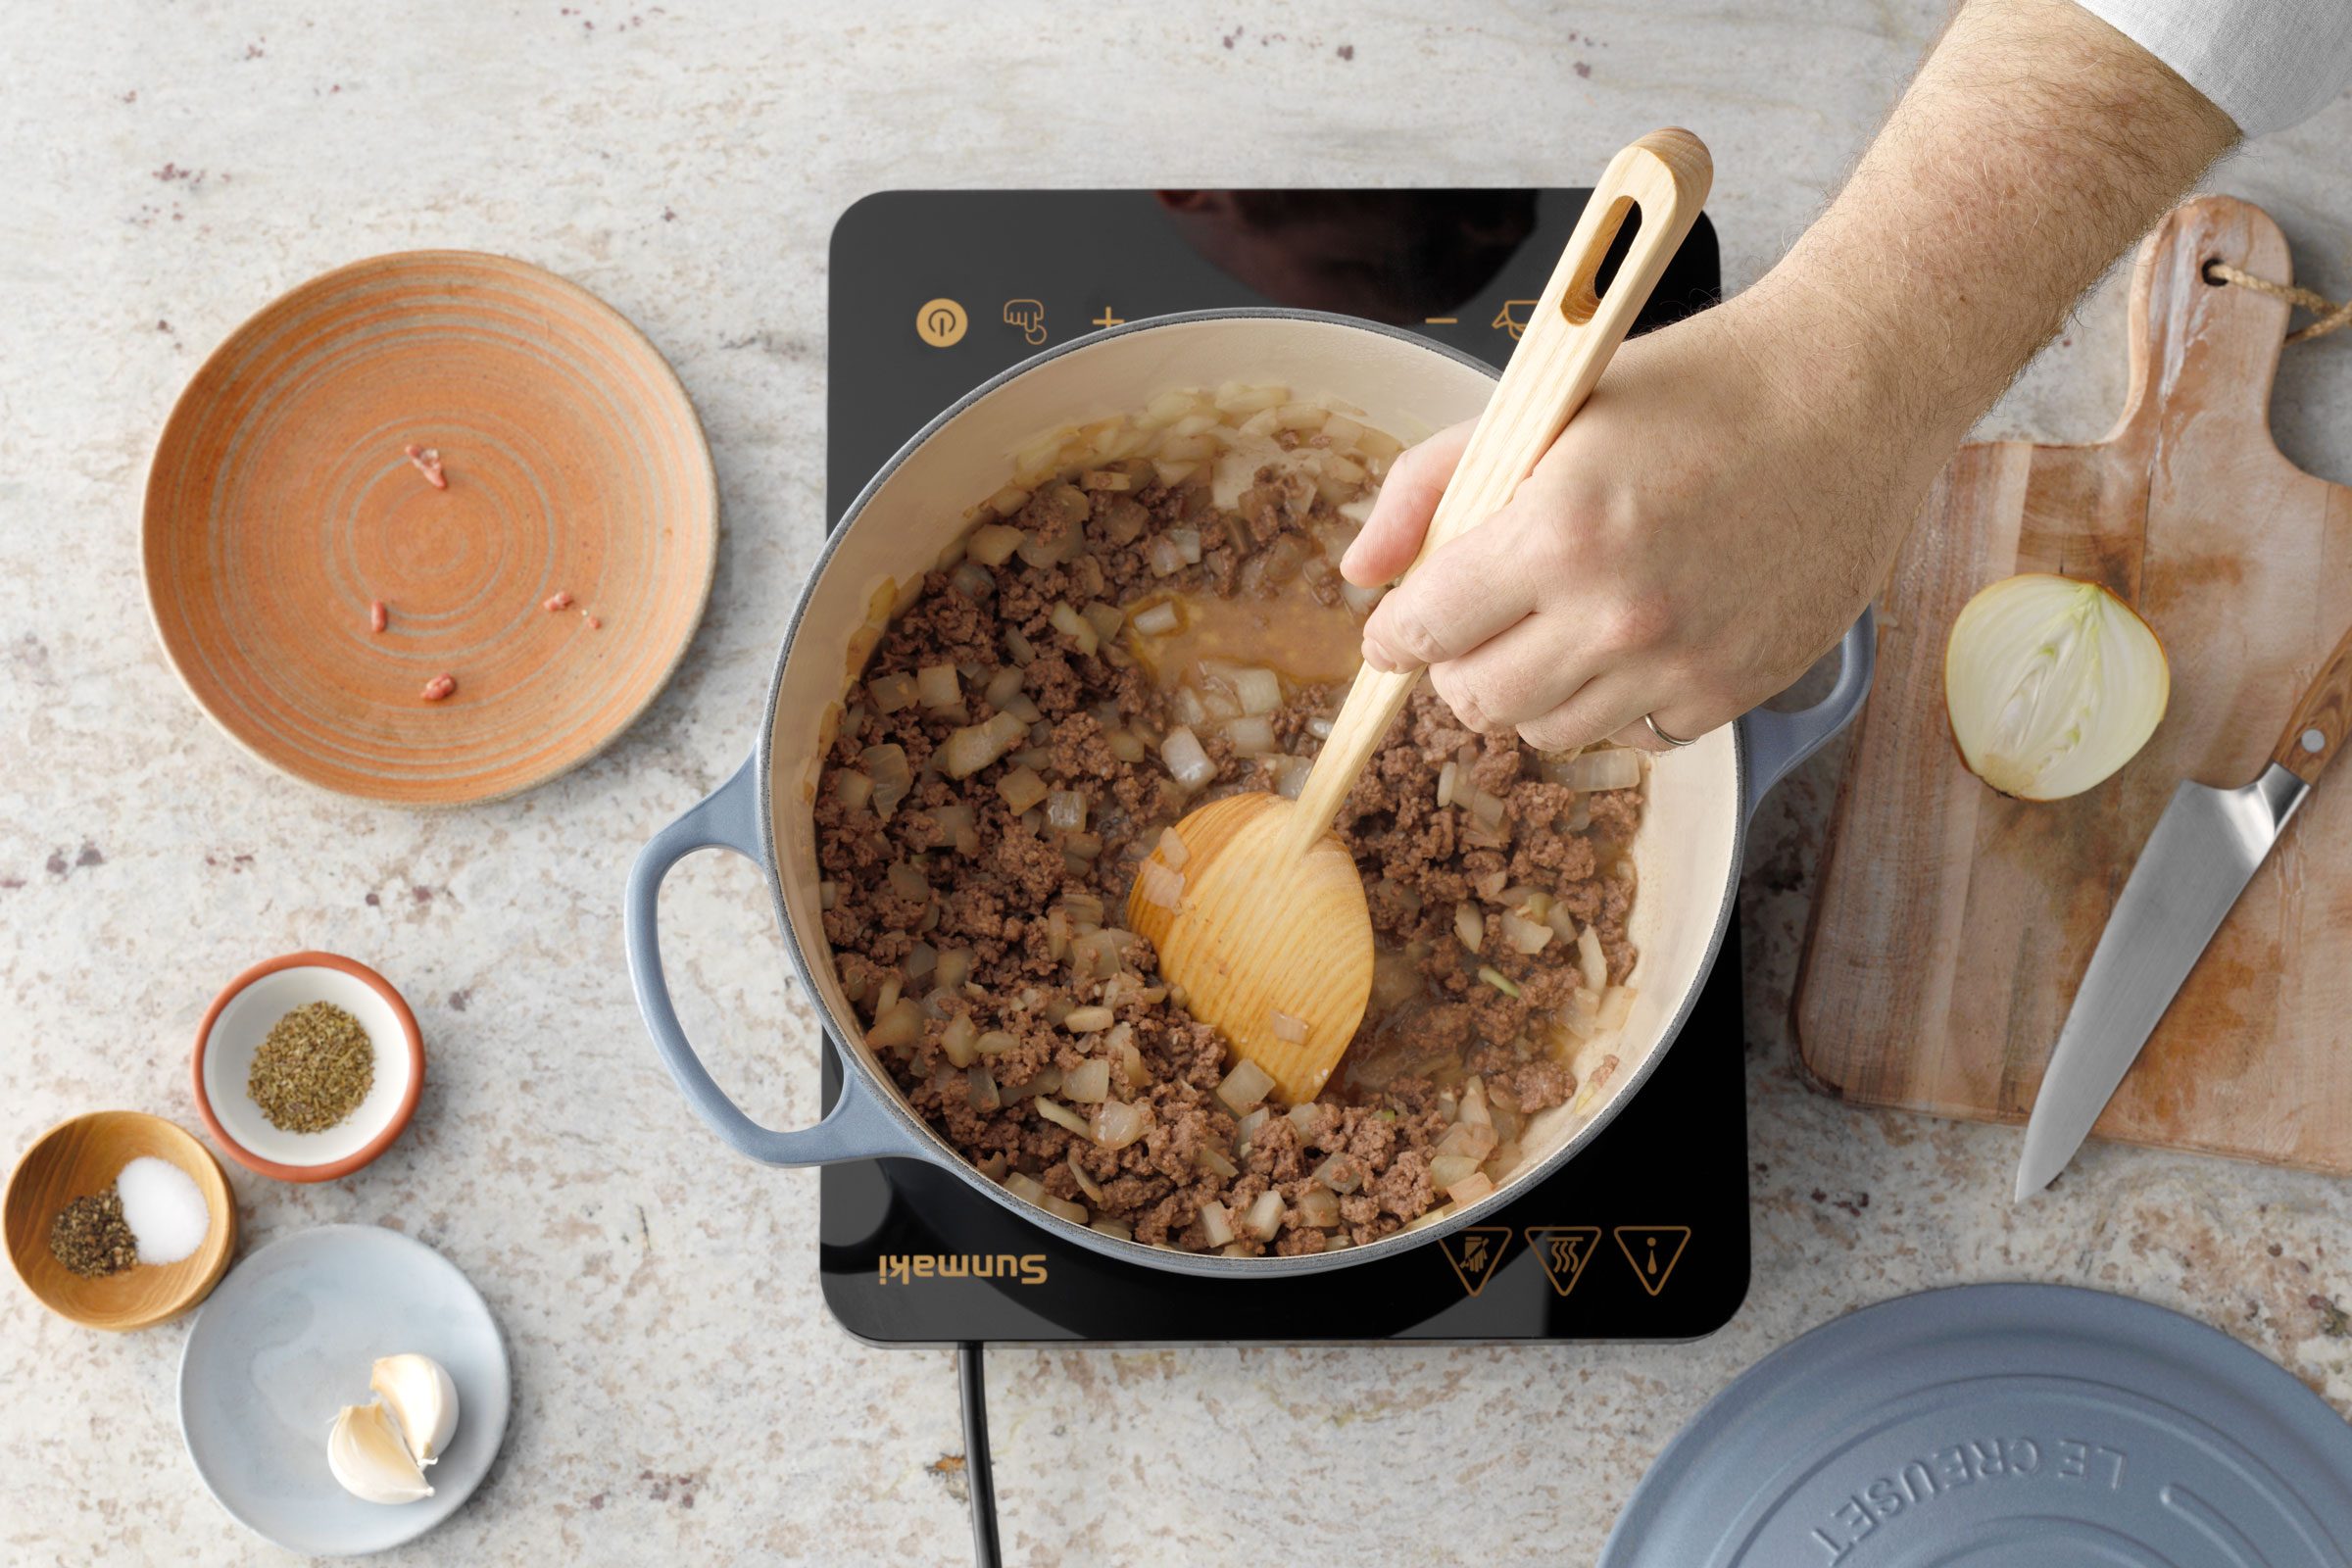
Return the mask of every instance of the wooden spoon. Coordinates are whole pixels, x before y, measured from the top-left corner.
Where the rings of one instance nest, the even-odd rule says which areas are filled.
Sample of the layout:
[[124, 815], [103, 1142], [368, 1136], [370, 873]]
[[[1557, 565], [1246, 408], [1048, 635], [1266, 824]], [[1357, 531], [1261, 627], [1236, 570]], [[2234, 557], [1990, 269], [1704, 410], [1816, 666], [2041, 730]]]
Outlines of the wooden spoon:
[[[1353, 1037], [1369, 1001], [1374, 951], [1368, 907], [1353, 857], [1329, 829], [1336, 813], [1421, 677], [1421, 671], [1391, 673], [1361, 667], [1297, 803], [1261, 792], [1224, 798], [1189, 814], [1174, 830], [1181, 849], [1157, 848], [1140, 872], [1127, 904], [1127, 925], [1155, 944], [1162, 974], [1185, 989], [1189, 1011], [1219, 1029], [1237, 1054], [1269, 1074], [1279, 1099], [1295, 1104], [1316, 1097]], [[1643, 136], [1612, 160], [1590, 200], [1436, 511], [1417, 562], [1500, 510], [1590, 393], [1698, 214], [1711, 182], [1711, 161], [1702, 143], [1686, 130], [1666, 129]], [[1596, 276], [1629, 213], [1639, 210], [1639, 227], [1603, 297]]]

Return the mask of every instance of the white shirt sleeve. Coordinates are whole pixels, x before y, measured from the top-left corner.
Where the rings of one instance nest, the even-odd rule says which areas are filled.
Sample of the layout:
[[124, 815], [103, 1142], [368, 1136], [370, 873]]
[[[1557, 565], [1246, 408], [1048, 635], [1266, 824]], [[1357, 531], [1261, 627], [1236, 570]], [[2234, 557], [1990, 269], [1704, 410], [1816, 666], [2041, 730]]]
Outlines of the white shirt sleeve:
[[2352, 0], [2077, 0], [2086, 10], [2147, 49], [2227, 113], [2248, 138], [2295, 124], [2325, 107], [2352, 82]]

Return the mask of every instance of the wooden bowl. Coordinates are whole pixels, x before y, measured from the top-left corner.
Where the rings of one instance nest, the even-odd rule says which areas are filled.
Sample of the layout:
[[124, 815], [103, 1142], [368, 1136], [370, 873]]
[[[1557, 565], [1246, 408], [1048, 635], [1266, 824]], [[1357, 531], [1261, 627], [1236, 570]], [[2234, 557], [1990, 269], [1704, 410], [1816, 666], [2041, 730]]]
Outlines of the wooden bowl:
[[[199, 1305], [224, 1273], [236, 1246], [237, 1207], [221, 1166], [194, 1136], [170, 1121], [144, 1112], [117, 1110], [86, 1113], [53, 1127], [24, 1152], [9, 1178], [4, 1206], [6, 1243], [12, 1266], [29, 1291], [48, 1307], [81, 1326], [128, 1332], [168, 1321]], [[84, 1279], [62, 1266], [49, 1249], [49, 1232], [56, 1215], [75, 1199], [107, 1191], [127, 1162], [141, 1156], [163, 1157], [192, 1176], [205, 1198], [213, 1222], [204, 1243], [187, 1258], [168, 1265], [138, 1265], [104, 1278]]]
[[[681, 383], [654, 346], [622, 317], [577, 285], [513, 259], [478, 253], [428, 250], [365, 260], [301, 284], [237, 328], [195, 373], [167, 421], [150, 468], [143, 518], [143, 571], [151, 611], [167, 656], [198, 703], [241, 747], [300, 779], [346, 794], [417, 808], [485, 802], [536, 786], [595, 756], [652, 703], [687, 650], [707, 600], [716, 556], [717, 491], [705, 437]], [[436, 488], [405, 453], [411, 445], [438, 452], [446, 488]], [[440, 702], [422, 695], [443, 674], [456, 689]], [[373, 603], [386, 606], [384, 630], [371, 629]]]

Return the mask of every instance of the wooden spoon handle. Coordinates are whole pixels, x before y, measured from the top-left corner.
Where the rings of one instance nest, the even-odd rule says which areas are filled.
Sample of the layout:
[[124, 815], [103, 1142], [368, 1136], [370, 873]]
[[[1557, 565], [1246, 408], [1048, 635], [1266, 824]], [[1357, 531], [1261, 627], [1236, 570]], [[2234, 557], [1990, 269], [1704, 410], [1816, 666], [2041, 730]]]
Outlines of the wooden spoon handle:
[[2270, 759], [2310, 784], [2315, 783], [2338, 752], [2344, 750], [2352, 724], [2352, 630], [2347, 630], [2310, 686], [2304, 691]]
[[[1587, 398], [1691, 226], [1711, 185], [1711, 160], [1702, 142], [1686, 130], [1670, 128], [1649, 133], [1620, 152], [1603, 172], [1443, 496], [1413, 564], [1499, 511]], [[1292, 815], [1294, 849], [1300, 855], [1327, 829], [1369, 758], [1385, 737], [1423, 672], [1381, 672], [1360, 668]], [[1596, 274], [1630, 213], [1639, 209], [1640, 226], [1603, 297], [1595, 292]]]

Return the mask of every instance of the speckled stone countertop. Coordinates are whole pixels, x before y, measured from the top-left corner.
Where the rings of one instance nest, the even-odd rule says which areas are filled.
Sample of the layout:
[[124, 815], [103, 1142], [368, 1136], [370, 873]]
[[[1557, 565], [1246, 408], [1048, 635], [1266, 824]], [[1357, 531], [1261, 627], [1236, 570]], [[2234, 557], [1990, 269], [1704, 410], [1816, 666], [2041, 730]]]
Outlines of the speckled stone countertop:
[[[986, 8], [956, 4], [441, 3], [390, 7], [88, 0], [0, 37], [0, 1147], [12, 1154], [68, 1113], [134, 1105], [192, 1124], [186, 1053], [216, 987], [256, 957], [310, 945], [360, 956], [406, 989], [429, 1039], [430, 1086], [407, 1137], [359, 1177], [299, 1189], [233, 1172], [247, 1248], [332, 1219], [386, 1224], [439, 1247], [482, 1287], [513, 1346], [518, 1402], [501, 1461], [471, 1503], [401, 1562], [968, 1561], [951, 1357], [863, 1348], [828, 1316], [814, 1273], [816, 1177], [738, 1164], [690, 1116], [648, 1049], [623, 976], [617, 901], [632, 852], [746, 753], [785, 612], [820, 538], [826, 236], [835, 214], [873, 188], [933, 184], [1575, 183], [1654, 123], [1690, 123], [1713, 144], [1727, 282], [1757, 276], [1833, 185], [1931, 36], [1942, 0], [1529, 5]], [[173, 396], [206, 351], [265, 300], [338, 262], [422, 244], [507, 250], [579, 279], [641, 323], [677, 366], [709, 427], [726, 515], [716, 592], [683, 670], [642, 723], [587, 768], [515, 802], [453, 814], [412, 815], [327, 798], [257, 767], [209, 725], [164, 663], [143, 609], [136, 538], [145, 457]], [[2352, 1192], [2341, 1181], [2097, 1146], [2048, 1201], [2010, 1208], [2015, 1133], [1842, 1108], [1791, 1072], [1787, 1002], [1838, 758], [1784, 786], [1758, 823], [1744, 893], [1755, 1266], [1751, 1296], [1730, 1327], [1692, 1347], [992, 1352], [989, 1373], [1008, 1559], [1033, 1565], [1216, 1561], [1275, 1548], [1349, 1563], [1589, 1561], [1639, 1475], [1711, 1392], [1772, 1348], [1858, 1303], [1959, 1280], [2065, 1280], [2131, 1292], [2224, 1327], [2352, 1408]], [[275, 1561], [202, 1491], [174, 1430], [179, 1325], [114, 1339], [49, 1317], [14, 1283], [0, 1295], [0, 1557], [11, 1563]], [[754, 1112], [784, 1125], [813, 1117], [815, 1035], [807, 999], [786, 986], [755, 872], [707, 857], [672, 877], [663, 918], [687, 1022]], [[2339, 295], [2352, 285], [2352, 102], [2237, 157], [2213, 182], [2261, 202], [2287, 227], [2304, 279]], [[2121, 392], [2121, 298], [2109, 286], [1993, 416], [1997, 429], [2079, 440], [2104, 429]], [[2324, 343], [2288, 354], [2276, 417], [2287, 454], [2338, 482], [2352, 478], [2352, 349]]]

